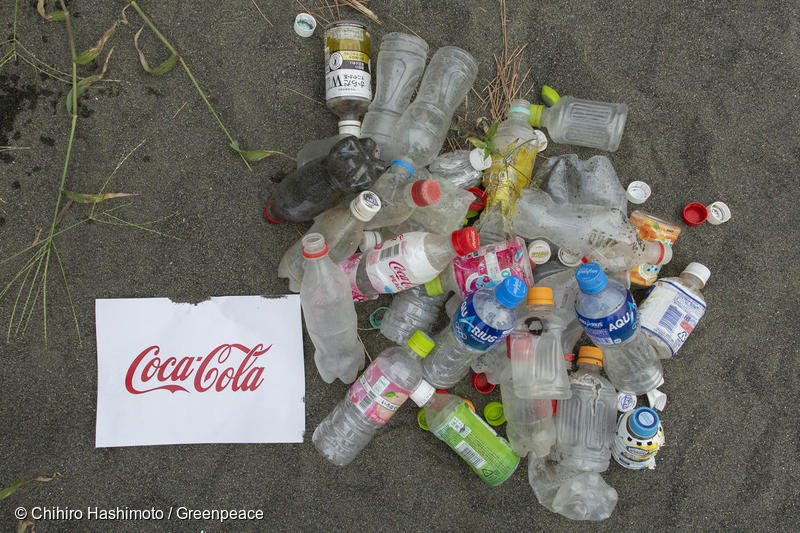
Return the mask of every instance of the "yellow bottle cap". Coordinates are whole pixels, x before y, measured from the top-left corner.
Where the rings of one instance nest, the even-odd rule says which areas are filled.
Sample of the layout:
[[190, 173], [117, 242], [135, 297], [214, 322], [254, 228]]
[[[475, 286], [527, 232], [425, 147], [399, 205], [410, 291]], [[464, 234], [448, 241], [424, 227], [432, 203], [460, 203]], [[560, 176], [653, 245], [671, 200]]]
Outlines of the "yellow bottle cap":
[[493, 426], [499, 426], [506, 422], [506, 418], [504, 415], [504, 409], [502, 403], [494, 401], [495, 402], [489, 402], [485, 407], [483, 413], [487, 423]]
[[540, 122], [541, 116], [544, 106], [540, 105], [530, 105], [530, 113], [529, 124], [535, 127], [540, 127]]
[[533, 287], [528, 292], [526, 301], [527, 305], [533, 305], [537, 304], [544, 305], [554, 305], [553, 289], [549, 287]]
[[601, 349], [594, 346], [581, 346], [579, 350], [577, 362], [579, 364], [583, 363], [588, 364], [593, 364], [603, 367], [603, 355]]
[[421, 357], [427, 356], [435, 345], [435, 343], [430, 336], [421, 330], [417, 330], [410, 338], [407, 344], [411, 350]]
[[427, 424], [425, 415], [424, 408], [420, 408], [418, 411], [417, 416], [417, 421], [420, 428], [426, 431], [430, 430]]
[[546, 85], [543, 85], [541, 91], [541, 96], [543, 100], [547, 106], [552, 106], [560, 99], [560, 95], [552, 88]]
[[429, 296], [434, 296], [439, 295], [445, 293], [441, 285], [441, 281], [438, 276], [432, 280], [424, 285], [426, 291]]

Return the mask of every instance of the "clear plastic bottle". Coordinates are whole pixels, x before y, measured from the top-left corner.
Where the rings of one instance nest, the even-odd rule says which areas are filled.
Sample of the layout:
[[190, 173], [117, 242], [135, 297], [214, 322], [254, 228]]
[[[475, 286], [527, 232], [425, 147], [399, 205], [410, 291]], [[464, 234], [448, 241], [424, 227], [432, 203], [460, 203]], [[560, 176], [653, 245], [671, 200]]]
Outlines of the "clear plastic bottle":
[[472, 228], [464, 228], [445, 236], [422, 232], [415, 232], [400, 235], [388, 241], [384, 241], [368, 252], [356, 254], [339, 265], [350, 281], [353, 299], [359, 301], [374, 299], [380, 294], [393, 294], [427, 282], [437, 275], [455, 256], [470, 253], [479, 247], [479, 239], [476, 231]]
[[421, 285], [395, 295], [390, 307], [383, 316], [380, 331], [383, 335], [400, 346], [407, 341], [416, 330], [429, 331], [438, 319], [445, 303], [446, 295], [428, 296]]
[[379, 153], [387, 151], [391, 143], [396, 126], [402, 114], [408, 106], [414, 90], [424, 70], [429, 47], [425, 41], [415, 36], [403, 33], [393, 32], [383, 37], [377, 59], [375, 96], [363, 120], [361, 131], [363, 136], [372, 138], [378, 145]]
[[326, 96], [326, 106], [342, 120], [358, 120], [366, 111], [372, 99], [370, 58], [371, 50], [371, 40], [369, 32], [363, 24], [350, 20], [332, 22], [326, 27], [324, 35], [324, 49]]
[[[372, 191], [363, 191], [347, 206], [340, 206], [332, 208], [317, 216], [314, 223], [307, 233], [320, 233], [324, 236], [329, 248], [328, 255], [333, 262], [337, 264], [349, 257], [355, 252], [363, 234], [364, 224], [373, 217], [380, 208], [380, 200]], [[294, 292], [299, 292], [303, 276], [304, 261], [302, 251], [302, 239], [298, 239], [284, 254], [278, 268], [278, 277], [289, 279], [290, 289]]]
[[335, 465], [342, 466], [350, 463], [369, 443], [377, 431], [382, 428], [419, 385], [422, 378], [421, 361], [433, 347], [433, 341], [424, 332], [416, 331], [403, 347], [397, 346], [386, 349], [370, 364], [331, 413], [315, 429], [312, 440], [318, 451]]
[[424, 408], [425, 421], [431, 433], [444, 442], [469, 464], [472, 470], [485, 482], [491, 486], [496, 486], [504, 482], [514, 473], [520, 462], [519, 457], [515, 455], [507, 441], [496, 433], [483, 419], [470, 409], [466, 401], [459, 397], [442, 393], [436, 393], [432, 386], [423, 380], [420, 385], [411, 395], [411, 399], [419, 406]]
[[603, 353], [595, 347], [582, 346], [578, 356], [578, 369], [571, 379], [572, 396], [565, 400], [559, 400], [555, 417], [557, 436], [555, 458], [565, 467], [586, 471], [603, 472], [608, 468], [611, 456], [611, 445], [615, 432], [617, 392], [608, 380], [599, 374], [603, 364]]
[[338, 141], [327, 156], [312, 161], [288, 175], [277, 185], [271, 199], [265, 207], [265, 215], [273, 224], [286, 220], [294, 222], [307, 221], [338, 203], [346, 192], [359, 192], [366, 189], [385, 169], [384, 163], [374, 157], [375, 143], [370, 139], [358, 139], [349, 135]]
[[615, 279], [609, 279], [597, 263], [586, 263], [577, 269], [575, 274], [580, 290], [575, 305], [576, 314], [585, 331], [592, 341], [602, 349], [605, 369], [610, 380], [618, 390], [640, 395], [658, 387], [663, 380], [662, 366], [657, 354], [641, 330], [639, 313], [631, 292]]
[[647, 297], [639, 307], [641, 326], [647, 339], [662, 359], [670, 358], [679, 350], [705, 313], [706, 302], [701, 290], [707, 282], [711, 273], [709, 269], [700, 263], [691, 262], [678, 277], [663, 278], [657, 281]]
[[460, 188], [440, 177], [432, 174], [432, 180], [438, 183], [441, 190], [441, 196], [437, 202], [414, 210], [409, 218], [399, 225], [392, 227], [391, 231], [397, 234], [415, 231], [425, 231], [439, 233], [448, 233], [456, 230], [464, 226], [464, 221], [470, 206], [475, 201], [475, 196], [470, 192]]
[[349, 283], [346, 277], [328, 256], [328, 249], [324, 237], [318, 233], [311, 233], [303, 237], [303, 254], [306, 259], [305, 271], [300, 292], [301, 304], [307, 331], [315, 347], [314, 360], [321, 377], [326, 383], [331, 383], [337, 378], [346, 383], [352, 383], [365, 362], [364, 348], [357, 336], [357, 319], [354, 305], [351, 299]]
[[476, 187], [480, 185], [483, 171], [473, 166], [470, 157], [470, 151], [464, 150], [455, 150], [455, 151], [443, 153], [439, 155], [432, 161], [428, 167], [430, 173], [448, 181], [458, 187], [465, 189], [472, 187]]
[[[398, 182], [390, 189], [377, 182], [375, 184], [376, 193], [383, 199], [380, 190], [389, 198], [389, 203], [383, 203], [381, 211], [367, 223], [367, 229], [372, 229], [398, 225], [407, 220], [415, 211], [419, 207], [424, 207], [437, 204], [441, 197], [441, 188], [435, 180], [427, 179], [412, 181], [405, 178], [402, 183]], [[397, 174], [383, 174], [394, 176], [400, 176]]]
[[473, 372], [478, 373], [484, 373], [488, 382], [496, 385], [500, 383], [504, 372], [510, 366], [509, 349], [509, 336], [488, 351], [480, 353], [473, 361], [471, 365]]
[[564, 95], [550, 109], [540, 105], [530, 105], [530, 124], [535, 127], [545, 127], [553, 142], [595, 148], [612, 152], [618, 149], [626, 121], [628, 109], [626, 104], [607, 103], [580, 99]]
[[436, 348], [423, 365], [426, 381], [439, 388], [449, 388], [465, 377], [473, 361], [479, 354], [492, 348], [505, 339], [511, 332], [517, 320], [515, 308], [525, 298], [527, 287], [523, 280], [512, 275], [496, 287], [483, 289], [471, 294], [463, 301], [458, 310], [452, 317], [451, 324], [435, 336]]
[[530, 452], [542, 458], [548, 455], [556, 439], [552, 400], [523, 398], [516, 394], [517, 389], [514, 381], [513, 372], [506, 370], [502, 377], [500, 388], [504, 412], [507, 422], [506, 434], [513, 451], [520, 457], [525, 457]]
[[623, 212], [618, 209], [587, 205], [558, 205], [545, 193], [535, 188], [527, 188], [522, 194], [513, 217], [513, 227], [518, 234], [529, 239], [543, 237], [581, 257], [585, 256], [612, 272], [627, 270], [641, 263], [668, 264], [672, 257], [672, 249], [658, 241], [645, 241], [639, 237], [638, 232]]

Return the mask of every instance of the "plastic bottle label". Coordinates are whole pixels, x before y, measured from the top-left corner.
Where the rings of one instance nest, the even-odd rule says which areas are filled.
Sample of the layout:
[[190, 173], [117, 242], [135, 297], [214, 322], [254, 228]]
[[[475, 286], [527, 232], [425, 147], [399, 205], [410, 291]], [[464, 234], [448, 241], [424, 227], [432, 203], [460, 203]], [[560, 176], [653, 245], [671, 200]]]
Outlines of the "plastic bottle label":
[[[325, 33], [325, 66], [326, 100], [341, 97], [361, 98], [372, 100], [370, 65], [370, 39], [365, 27], [359, 24], [348, 23], [328, 29]], [[345, 46], [357, 49], [344, 49]]]
[[506, 336], [510, 334], [514, 327], [503, 330], [495, 328], [484, 322], [478, 317], [475, 311], [472, 297], [469, 297], [461, 303], [452, 321], [452, 325], [455, 335], [462, 343], [471, 348], [480, 351], [487, 351], [503, 340]]
[[527, 141], [524, 146], [518, 147], [509, 161], [504, 157], [494, 157], [492, 166], [484, 172], [482, 181], [488, 197], [483, 211], [487, 212], [496, 204], [500, 205], [501, 211], [505, 218], [510, 219], [513, 213], [520, 191], [530, 183], [535, 159], [538, 152], [538, 143], [535, 137]]
[[610, 345], [623, 343], [635, 334], [639, 327], [639, 314], [635, 301], [628, 290], [625, 302], [613, 313], [605, 317], [597, 318], [586, 318], [576, 311], [576, 315], [584, 330], [593, 342], [598, 345]]
[[522, 278], [529, 287], [533, 285], [529, 269], [524, 268], [523, 261], [527, 259], [524, 253], [524, 242], [521, 238], [517, 237], [496, 246], [483, 247], [469, 255], [453, 258], [454, 277], [460, 289], [460, 294], [462, 298], [484, 287], [494, 287], [510, 276], [516, 276]]
[[498, 485], [507, 479], [516, 469], [520, 460], [513, 452], [507, 441], [501, 437], [487, 424], [483, 420], [470, 410], [466, 403], [462, 401], [448, 421], [432, 432], [467, 462], [476, 474], [484, 481], [492, 486]]
[[357, 270], [363, 255], [359, 253], [355, 253], [338, 265], [343, 272], [344, 272], [350, 284], [353, 302], [362, 302], [370, 300], [359, 289], [356, 282]]
[[405, 402], [409, 395], [409, 391], [401, 388], [386, 377], [378, 367], [377, 363], [373, 361], [351, 387], [348, 393], [350, 400], [365, 417], [379, 424], [386, 424], [401, 405]]
[[423, 232], [413, 232], [383, 243], [372, 250], [366, 256], [367, 265], [366, 270], [373, 287], [380, 293], [390, 294], [411, 288], [420, 284], [429, 282], [438, 275], [439, 271], [432, 266], [425, 253], [424, 246], [424, 239], [427, 234]]
[[[630, 221], [637, 229], [640, 237], [647, 241], [660, 241], [666, 246], [672, 246], [677, 239], [681, 231], [679, 226], [661, 221], [652, 216], [640, 211], [634, 211], [630, 217]], [[661, 265], [645, 264], [634, 266], [630, 271], [631, 283], [641, 286], [648, 287], [652, 285], [656, 280], [661, 269]]]
[[687, 293], [677, 285], [669, 281], [661, 280], [656, 283], [640, 308], [642, 327], [662, 340], [669, 347], [672, 356], [678, 351], [705, 313], [706, 305]]
[[646, 439], [642, 439], [628, 431], [627, 423], [632, 413], [627, 413], [619, 418], [617, 425], [615, 438], [612, 448], [612, 457], [622, 466], [629, 469], [655, 469], [655, 455], [664, 443], [663, 429], [660, 423], [656, 435]]

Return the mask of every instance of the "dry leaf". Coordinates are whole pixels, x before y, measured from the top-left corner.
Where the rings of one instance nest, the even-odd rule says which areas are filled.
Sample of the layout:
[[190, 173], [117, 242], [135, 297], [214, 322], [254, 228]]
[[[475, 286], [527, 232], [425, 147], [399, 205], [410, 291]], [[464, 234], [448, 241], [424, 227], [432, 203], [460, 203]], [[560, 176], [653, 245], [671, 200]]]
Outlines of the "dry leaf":
[[[108, 53], [104, 62], [100, 73], [82, 79], [76, 84], [77, 90], [77, 95], [78, 99], [93, 83], [102, 79], [107, 69], [108, 62], [113, 51], [113, 47]], [[72, 95], [73, 91], [71, 88], [67, 96], [66, 105], [68, 113], [72, 115]]]
[[44, 4], [44, 0], [37, 0], [37, 10], [40, 15], [47, 20], [52, 21], [65, 21], [65, 13], [61, 10], [53, 12], [49, 14], [45, 13]]
[[116, 198], [134, 196], [138, 195], [138, 193], [109, 193], [97, 194], [81, 193], [65, 190], [64, 193], [66, 197], [75, 202], [82, 203], [99, 203], [106, 200]]
[[176, 54], [172, 54], [163, 62], [155, 68], [150, 67], [138, 45], [138, 39], [145, 26], [142, 26], [136, 33], [134, 36], [134, 44], [139, 56], [140, 62], [145, 71], [153, 75], [163, 75], [170, 71], [174, 66], [178, 58]]
[[105, 44], [115, 31], [118, 21], [115, 21], [113, 25], [106, 31], [94, 47], [92, 47], [80, 54], [75, 60], [76, 63], [82, 65], [87, 64], [99, 56]]
[[50, 477], [42, 476], [21, 480], [14, 483], [10, 486], [5, 489], [0, 490], [0, 501], [6, 498], [18, 490], [20, 487], [33, 481], [42, 482], [49, 482], [51, 481], [61, 474], [57, 472]]

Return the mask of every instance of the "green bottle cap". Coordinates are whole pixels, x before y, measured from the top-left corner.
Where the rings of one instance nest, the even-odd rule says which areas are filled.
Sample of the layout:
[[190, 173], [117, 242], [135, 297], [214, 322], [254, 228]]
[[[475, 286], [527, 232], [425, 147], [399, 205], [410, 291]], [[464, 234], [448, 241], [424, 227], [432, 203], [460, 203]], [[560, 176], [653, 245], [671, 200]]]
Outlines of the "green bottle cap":
[[530, 115], [529, 124], [535, 127], [540, 127], [540, 122], [541, 116], [544, 106], [540, 105], [531, 105], [530, 110], [531, 114]]
[[424, 332], [418, 329], [410, 338], [407, 344], [410, 349], [418, 355], [423, 358], [428, 355], [431, 350], [435, 346], [435, 342]]
[[418, 411], [417, 416], [417, 421], [420, 428], [426, 431], [430, 430], [427, 424], [425, 415], [424, 408], [420, 408]]
[[543, 100], [547, 106], [552, 106], [560, 99], [560, 95], [552, 88], [546, 85], [543, 85], [541, 91], [541, 96]]
[[439, 295], [445, 293], [441, 285], [441, 281], [438, 276], [432, 280], [424, 285], [427, 293], [430, 296], [434, 296]]
[[502, 403], [494, 401], [487, 404], [484, 409], [484, 417], [489, 424], [493, 426], [499, 426], [506, 422], [506, 420]]

